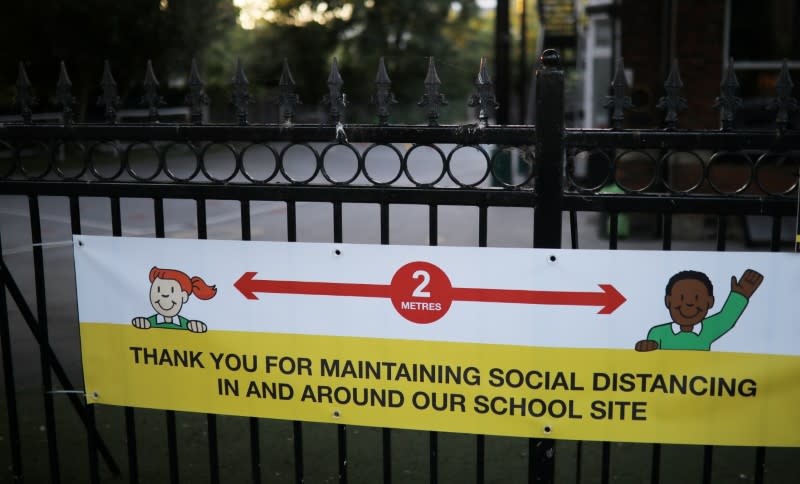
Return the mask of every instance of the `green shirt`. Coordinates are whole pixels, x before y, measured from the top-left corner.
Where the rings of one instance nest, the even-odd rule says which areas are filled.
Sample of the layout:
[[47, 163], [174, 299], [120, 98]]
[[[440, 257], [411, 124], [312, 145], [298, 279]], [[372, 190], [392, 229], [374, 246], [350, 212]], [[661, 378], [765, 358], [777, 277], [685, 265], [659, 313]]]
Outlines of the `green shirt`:
[[147, 320], [149, 321], [152, 328], [164, 328], [171, 329], [188, 330], [188, 324], [189, 320], [179, 315], [175, 316], [178, 318], [179, 324], [163, 322], [158, 322], [158, 314], [148, 317]]
[[748, 304], [748, 299], [739, 293], [731, 292], [728, 297], [720, 312], [703, 320], [700, 333], [679, 331], [676, 335], [672, 330], [672, 322], [652, 327], [648, 333], [647, 340], [657, 341], [659, 349], [674, 350], [710, 350], [711, 344], [732, 329]]

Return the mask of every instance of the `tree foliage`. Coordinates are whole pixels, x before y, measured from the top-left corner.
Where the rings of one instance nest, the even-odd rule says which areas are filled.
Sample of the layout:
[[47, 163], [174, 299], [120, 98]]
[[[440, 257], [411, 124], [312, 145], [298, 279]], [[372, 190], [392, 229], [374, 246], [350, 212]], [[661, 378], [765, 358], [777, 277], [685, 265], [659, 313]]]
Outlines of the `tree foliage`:
[[[353, 2], [338, 0], [322, 1], [274, 0], [270, 8], [263, 11], [247, 48], [249, 69], [255, 73], [250, 77], [268, 85], [275, 85], [280, 75], [281, 59], [288, 58], [301, 96], [306, 104], [317, 104], [326, 91], [326, 83], [332, 58], [337, 56], [345, 90], [352, 106], [366, 107], [373, 92], [380, 57], [384, 57], [394, 93], [402, 106], [413, 106], [421, 97], [429, 56], [436, 57], [438, 73], [443, 83], [442, 90], [453, 102], [452, 109], [462, 118], [465, 111], [463, 100], [469, 93], [478, 70], [480, 56], [486, 54], [491, 45], [491, 32], [481, 22], [480, 11], [474, 0], [455, 2], [451, 0], [405, 0]], [[366, 113], [350, 108], [348, 120], [369, 120]]]
[[0, 82], [3, 105], [10, 101], [17, 75], [17, 63], [23, 60], [40, 99], [40, 110], [56, 109], [50, 104], [58, 76], [59, 61], [65, 61], [73, 86], [73, 92], [83, 104], [94, 105], [92, 98], [99, 87], [104, 60], [109, 59], [124, 103], [135, 106], [138, 102], [137, 95], [144, 77], [147, 59], [151, 59], [166, 96], [170, 80], [186, 78], [192, 57], [197, 57], [201, 64], [213, 60], [206, 57], [209, 46], [223, 38], [226, 32], [235, 27], [237, 10], [229, 0], [126, 0], [122, 1], [92, 0], [69, 1], [57, 0], [39, 0], [34, 1], [10, 2], [5, 9], [3, 27], [0, 31], [0, 42], [7, 47], [0, 52]]

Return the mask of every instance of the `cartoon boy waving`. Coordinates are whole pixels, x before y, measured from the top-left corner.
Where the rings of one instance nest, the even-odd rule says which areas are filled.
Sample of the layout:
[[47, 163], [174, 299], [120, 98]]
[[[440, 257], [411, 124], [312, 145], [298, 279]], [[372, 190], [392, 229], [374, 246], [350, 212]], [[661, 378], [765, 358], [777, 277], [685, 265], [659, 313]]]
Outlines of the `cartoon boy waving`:
[[707, 318], [708, 311], [714, 305], [713, 286], [707, 275], [697, 271], [682, 271], [672, 276], [666, 287], [665, 303], [673, 322], [654, 326], [648, 332], [647, 339], [638, 341], [635, 346], [636, 351], [650, 351], [658, 349], [685, 350], [710, 350], [711, 344], [732, 329], [744, 311], [751, 297], [763, 281], [763, 275], [748, 268], [737, 282], [735, 276], [731, 276], [731, 291], [720, 312]]
[[178, 314], [193, 293], [197, 298], [204, 300], [210, 299], [216, 295], [216, 287], [207, 285], [200, 277], [190, 277], [181, 271], [153, 267], [149, 272], [150, 288], [150, 302], [157, 314], [147, 317], [134, 317], [131, 324], [139, 329], [160, 328], [186, 330], [197, 333], [203, 333], [207, 331], [207, 326], [204, 322], [197, 320], [190, 320]]

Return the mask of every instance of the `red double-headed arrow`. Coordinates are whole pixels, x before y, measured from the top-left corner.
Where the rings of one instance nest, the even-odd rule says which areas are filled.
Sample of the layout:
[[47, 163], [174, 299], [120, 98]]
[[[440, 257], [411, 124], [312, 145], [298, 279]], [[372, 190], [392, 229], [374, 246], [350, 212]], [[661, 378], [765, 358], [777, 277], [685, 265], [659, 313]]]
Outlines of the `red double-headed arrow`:
[[[595, 292], [461, 288], [451, 287], [443, 271], [437, 280], [431, 280], [430, 272], [426, 273], [429, 279], [417, 278], [420, 271], [416, 271], [411, 282], [405, 281], [399, 282], [397, 275], [390, 285], [270, 280], [255, 279], [257, 272], [246, 272], [233, 284], [245, 298], [253, 300], [258, 299], [256, 293], [294, 294], [357, 297], [391, 298], [397, 307], [403, 300], [408, 303], [421, 304], [428, 302], [439, 302], [445, 313], [453, 301], [575, 306], [593, 306], [601, 308], [597, 314], [611, 314], [627, 300], [612, 284], [599, 284], [601, 291]], [[415, 287], [422, 292], [416, 295], [409, 289]], [[423, 285], [427, 281], [431, 287]], [[417, 284], [421, 279], [423, 284]]]

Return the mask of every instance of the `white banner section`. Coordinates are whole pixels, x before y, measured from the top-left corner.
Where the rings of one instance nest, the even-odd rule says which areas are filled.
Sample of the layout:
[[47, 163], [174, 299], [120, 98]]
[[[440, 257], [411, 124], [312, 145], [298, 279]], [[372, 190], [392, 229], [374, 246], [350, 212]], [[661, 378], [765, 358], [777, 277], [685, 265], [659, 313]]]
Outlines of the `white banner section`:
[[680, 349], [782, 355], [800, 355], [800, 317], [795, 310], [800, 279], [800, 257], [794, 254], [752, 253], [572, 250], [368, 245], [104, 237], [75, 235], [75, 261], [81, 324], [112, 323], [146, 329], [177, 329], [195, 333], [223, 331], [358, 337], [563, 348], [652, 349]]

